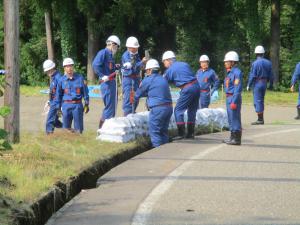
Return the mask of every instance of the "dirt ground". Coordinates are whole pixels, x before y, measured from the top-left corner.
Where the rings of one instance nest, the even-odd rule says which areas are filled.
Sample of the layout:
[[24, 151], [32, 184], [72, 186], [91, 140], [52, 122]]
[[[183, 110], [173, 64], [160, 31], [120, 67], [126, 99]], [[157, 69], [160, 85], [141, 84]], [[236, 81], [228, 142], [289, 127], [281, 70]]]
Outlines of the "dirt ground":
[[[31, 97], [21, 96], [20, 116], [21, 116], [20, 122], [21, 130], [22, 131], [36, 132], [41, 131], [43, 132], [45, 128], [45, 116], [43, 112], [44, 105], [47, 100], [47, 95], [43, 95], [38, 97]], [[265, 118], [265, 123], [288, 123], [293, 121], [296, 114], [296, 110], [295, 106], [272, 106], [266, 105]], [[101, 99], [91, 98], [90, 101], [90, 112], [84, 116], [84, 124], [85, 130], [91, 130], [96, 132], [98, 125], [99, 119], [102, 113], [103, 107], [103, 103]], [[242, 106], [242, 119], [244, 125], [249, 125], [251, 121], [256, 120], [256, 115], [253, 106], [248, 104]], [[141, 100], [137, 111], [145, 111], [146, 109], [144, 100]], [[210, 105], [213, 108], [220, 107], [225, 108], [224, 102], [220, 101], [215, 104]], [[122, 109], [121, 111], [122, 102], [119, 102], [118, 107], [117, 116], [122, 116]], [[3, 103], [3, 98], [4, 97], [0, 98], [1, 106]], [[1, 127], [3, 127], [3, 120], [1, 117]]]

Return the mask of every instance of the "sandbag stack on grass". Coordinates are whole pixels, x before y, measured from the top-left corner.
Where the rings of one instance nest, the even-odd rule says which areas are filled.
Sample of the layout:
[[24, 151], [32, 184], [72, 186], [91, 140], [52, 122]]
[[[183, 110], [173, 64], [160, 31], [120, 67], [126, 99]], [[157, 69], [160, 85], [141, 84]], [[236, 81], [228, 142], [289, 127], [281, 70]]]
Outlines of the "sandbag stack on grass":
[[[98, 140], [114, 142], [125, 143], [136, 139], [141, 136], [148, 136], [148, 123], [149, 111], [134, 114], [130, 114], [126, 117], [121, 117], [113, 118], [106, 120], [101, 129], [97, 130], [97, 138]], [[222, 129], [228, 127], [227, 114], [225, 110], [221, 108], [215, 109], [201, 109], [197, 111], [196, 120], [196, 129], [203, 131], [203, 130], [207, 129], [208, 132], [215, 129]], [[169, 130], [174, 130], [177, 128], [174, 113], [170, 119]], [[185, 111], [185, 121], [187, 118], [187, 114]]]

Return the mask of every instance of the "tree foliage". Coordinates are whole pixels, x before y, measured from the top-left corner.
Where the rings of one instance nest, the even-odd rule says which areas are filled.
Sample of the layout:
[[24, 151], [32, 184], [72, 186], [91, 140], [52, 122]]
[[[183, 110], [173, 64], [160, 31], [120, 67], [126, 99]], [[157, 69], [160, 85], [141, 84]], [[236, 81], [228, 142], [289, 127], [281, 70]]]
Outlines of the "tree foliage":
[[[269, 57], [270, 50], [271, 0], [196, 0], [192, 1], [186, 0], [116, 0], [112, 1], [96, 0], [20, 0], [20, 26], [21, 54], [21, 83], [34, 85], [47, 81], [41, 69], [42, 62], [47, 58], [46, 40], [44, 18], [44, 12], [51, 8], [56, 62], [59, 66], [64, 57], [71, 57], [75, 59], [81, 71], [86, 73], [86, 68], [88, 53], [88, 34], [95, 38], [93, 46], [95, 52], [104, 47], [106, 38], [112, 34], [118, 35], [122, 42], [121, 51], [125, 50], [125, 41], [128, 36], [135, 36], [139, 39], [141, 47], [140, 51], [141, 55], [145, 49], [150, 49], [151, 56], [159, 59], [165, 50], [174, 50], [177, 54], [179, 59], [189, 62], [196, 72], [199, 65], [198, 61], [200, 54], [208, 54], [211, 59], [211, 66], [216, 69], [220, 76], [223, 77], [223, 58], [225, 53], [230, 50], [235, 50], [240, 54], [241, 64], [246, 80], [250, 65], [255, 56], [253, 52], [256, 45], [261, 44], [267, 49], [266, 57]], [[281, 0], [280, 24], [280, 70], [279, 77], [281, 86], [288, 87], [295, 64], [299, 61], [300, 49], [300, 0]], [[3, 66], [3, 7], [0, 7], [0, 66]]]

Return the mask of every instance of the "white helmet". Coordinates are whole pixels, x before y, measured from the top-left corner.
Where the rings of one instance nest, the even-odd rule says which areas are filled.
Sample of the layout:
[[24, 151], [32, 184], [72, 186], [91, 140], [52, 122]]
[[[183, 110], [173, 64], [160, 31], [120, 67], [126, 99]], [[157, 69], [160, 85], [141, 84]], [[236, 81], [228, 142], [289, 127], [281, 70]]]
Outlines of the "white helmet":
[[139, 48], [140, 46], [137, 38], [136, 38], [132, 36], [128, 38], [126, 42], [126, 47], [135, 48]]
[[164, 52], [164, 53], [162, 57], [162, 61], [167, 60], [165, 59], [169, 59], [176, 58], [176, 57], [173, 51], [168, 51]]
[[233, 61], [237, 62], [239, 61], [239, 57], [237, 53], [234, 51], [230, 51], [226, 53], [224, 58], [224, 62], [229, 61]]
[[65, 58], [63, 61], [63, 66], [72, 65], [74, 65], [74, 61], [70, 58]]
[[146, 69], [160, 68], [158, 61], [154, 59], [151, 59], [147, 61], [145, 69], [148, 70]]
[[106, 43], [112, 42], [118, 45], [119, 47], [120, 45], [120, 40], [116, 35], [112, 35], [109, 37], [108, 38], [106, 41]]
[[208, 61], [210, 61], [208, 56], [206, 55], [201, 55], [199, 59], [199, 62]]
[[46, 60], [45, 60], [43, 64], [43, 68], [44, 72], [46, 72], [54, 68], [55, 68], [55, 64], [52, 60], [48, 59]]
[[265, 50], [263, 46], [259, 45], [260, 46], [256, 46], [254, 53], [257, 54], [264, 54], [265, 52]]

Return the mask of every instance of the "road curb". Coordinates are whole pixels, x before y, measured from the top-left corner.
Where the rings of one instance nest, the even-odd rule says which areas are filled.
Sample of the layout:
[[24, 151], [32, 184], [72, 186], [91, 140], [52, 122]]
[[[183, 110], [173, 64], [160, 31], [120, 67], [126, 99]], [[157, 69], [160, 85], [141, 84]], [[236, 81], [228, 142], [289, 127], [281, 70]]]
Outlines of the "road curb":
[[82, 190], [85, 189], [96, 188], [96, 183], [98, 178], [116, 166], [129, 159], [152, 148], [149, 141], [145, 141], [145, 142], [136, 147], [122, 151], [106, 159], [97, 161], [91, 166], [87, 168], [82, 170], [78, 175], [74, 177], [70, 177], [66, 182], [57, 182], [49, 192], [39, 199], [32, 204], [30, 206], [28, 209], [13, 209], [13, 224], [24, 225], [41, 225], [45, 224], [50, 217]]

